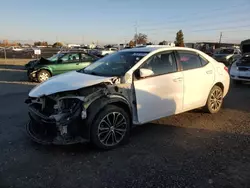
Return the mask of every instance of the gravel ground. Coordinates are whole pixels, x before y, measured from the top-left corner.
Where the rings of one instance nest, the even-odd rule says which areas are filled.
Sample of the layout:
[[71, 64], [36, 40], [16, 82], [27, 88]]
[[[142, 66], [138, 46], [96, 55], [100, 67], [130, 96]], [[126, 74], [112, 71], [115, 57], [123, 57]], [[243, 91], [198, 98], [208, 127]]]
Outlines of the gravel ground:
[[64, 147], [52, 146], [46, 147], [33, 143], [26, 137], [24, 127], [28, 120], [27, 107], [24, 103], [29, 90], [36, 84], [28, 82], [22, 64], [16, 65], [0, 65], [0, 184], [0, 188], [31, 188], [35, 187], [46, 188], [105, 187], [109, 188], [116, 187], [120, 188], [127, 187], [210, 187], [229, 188], [250, 187], [250, 91], [250, 84], [230, 88], [229, 94], [225, 99], [224, 107], [218, 114], [210, 115], [197, 110], [166, 118], [135, 128], [128, 144], [111, 151], [103, 152], [94, 149], [88, 144], [76, 145]]

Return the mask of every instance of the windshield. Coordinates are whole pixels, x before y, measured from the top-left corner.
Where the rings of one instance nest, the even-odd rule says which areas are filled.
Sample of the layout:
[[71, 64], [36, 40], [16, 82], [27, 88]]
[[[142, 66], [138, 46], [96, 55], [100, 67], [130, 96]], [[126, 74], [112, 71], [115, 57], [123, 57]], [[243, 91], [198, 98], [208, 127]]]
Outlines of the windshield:
[[60, 54], [56, 54], [49, 58], [46, 58], [50, 61], [56, 61], [63, 56], [65, 55], [62, 53], [58, 53]]
[[140, 60], [149, 53], [147, 52], [125, 52], [119, 51], [121, 52], [114, 53], [110, 55], [104, 57], [93, 63], [84, 69], [83, 69], [79, 71], [87, 74], [90, 74], [102, 76], [122, 76]]
[[233, 54], [234, 53], [234, 49], [224, 49], [220, 51], [220, 54]]

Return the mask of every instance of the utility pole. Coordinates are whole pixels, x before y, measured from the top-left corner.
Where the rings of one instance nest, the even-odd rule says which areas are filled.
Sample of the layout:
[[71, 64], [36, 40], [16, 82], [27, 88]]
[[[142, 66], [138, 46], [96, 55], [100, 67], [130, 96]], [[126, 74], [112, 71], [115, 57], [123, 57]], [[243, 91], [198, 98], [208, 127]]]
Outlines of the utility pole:
[[136, 20], [135, 27], [135, 45], [136, 47], [137, 43], [138, 32], [137, 25], [138, 27], [137, 22]]
[[222, 32], [220, 32], [220, 34], [219, 45], [221, 42], [222, 36]]

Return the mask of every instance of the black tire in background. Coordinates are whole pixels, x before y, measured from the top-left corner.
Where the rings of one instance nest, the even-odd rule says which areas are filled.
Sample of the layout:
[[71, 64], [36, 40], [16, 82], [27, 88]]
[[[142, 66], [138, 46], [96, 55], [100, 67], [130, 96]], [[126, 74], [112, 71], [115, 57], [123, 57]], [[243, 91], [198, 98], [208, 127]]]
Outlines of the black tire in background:
[[204, 107], [206, 112], [213, 114], [213, 113], [217, 113], [221, 108], [223, 101], [223, 92], [222, 88], [216, 85], [211, 89], [211, 90], [208, 97], [205, 107]]
[[37, 73], [37, 79], [39, 83], [43, 82], [50, 78], [51, 76], [50, 72], [46, 70], [43, 69], [41, 70]]
[[[108, 105], [98, 113], [93, 122], [91, 126], [91, 142], [97, 147], [101, 149], [107, 150], [115, 148], [121, 144], [126, 142], [129, 138], [131, 123], [131, 118], [128, 112], [127, 112], [122, 108], [118, 106], [114, 105]], [[112, 118], [112, 116], [116, 117], [117, 118]]]

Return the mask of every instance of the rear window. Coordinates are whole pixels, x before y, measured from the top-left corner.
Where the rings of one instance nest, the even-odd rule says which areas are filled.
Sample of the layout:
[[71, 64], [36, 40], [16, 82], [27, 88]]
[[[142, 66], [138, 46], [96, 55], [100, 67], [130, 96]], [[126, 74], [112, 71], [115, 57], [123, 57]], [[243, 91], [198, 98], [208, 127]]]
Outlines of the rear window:
[[234, 53], [234, 49], [224, 49], [220, 51], [220, 54], [233, 54]]

